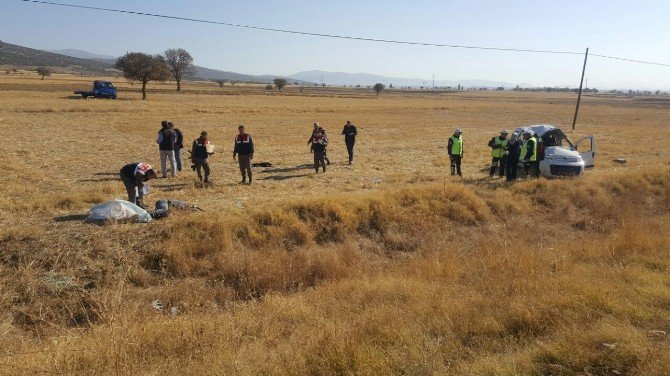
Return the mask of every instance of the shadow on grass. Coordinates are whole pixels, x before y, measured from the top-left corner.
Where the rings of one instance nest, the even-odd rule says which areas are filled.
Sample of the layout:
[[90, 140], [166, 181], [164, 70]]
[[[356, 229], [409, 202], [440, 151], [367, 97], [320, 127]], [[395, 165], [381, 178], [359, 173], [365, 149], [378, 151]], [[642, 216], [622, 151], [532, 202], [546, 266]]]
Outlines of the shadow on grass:
[[57, 222], [61, 222], [80, 221], [84, 221], [87, 216], [87, 214], [71, 214], [73, 215], [69, 215], [54, 217], [53, 221]]
[[117, 181], [122, 181], [118, 178], [114, 177], [102, 177], [104, 178], [92, 179], [84, 179], [78, 180], [76, 181], [80, 183], [87, 182], [98, 182]]
[[311, 169], [313, 168], [313, 164], [304, 164], [292, 167], [280, 168], [270, 168], [262, 170], [261, 173], [283, 173], [290, 172], [307, 169]]
[[177, 184], [173, 184], [155, 185], [151, 186], [164, 191], [179, 191], [188, 188], [192, 186], [192, 184], [188, 183], [181, 183]]
[[270, 180], [281, 181], [294, 178], [298, 178], [310, 176], [313, 174], [300, 174], [298, 175], [275, 175], [269, 176], [259, 179], [260, 180]]

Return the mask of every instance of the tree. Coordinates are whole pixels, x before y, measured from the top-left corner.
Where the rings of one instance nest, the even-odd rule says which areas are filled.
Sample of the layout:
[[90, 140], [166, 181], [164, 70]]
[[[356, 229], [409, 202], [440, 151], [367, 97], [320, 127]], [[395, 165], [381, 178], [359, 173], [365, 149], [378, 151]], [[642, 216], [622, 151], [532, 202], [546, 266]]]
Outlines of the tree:
[[148, 81], [164, 81], [170, 77], [170, 71], [162, 56], [158, 55], [154, 56], [138, 52], [130, 52], [118, 58], [115, 64], [115, 68], [122, 71], [124, 77], [130, 80], [136, 80], [142, 82], [142, 99], [146, 100], [146, 85]]
[[281, 93], [282, 88], [287, 85], [287, 80], [283, 78], [275, 78], [273, 81], [274, 84]]
[[40, 67], [36, 69], [36, 72], [40, 75], [42, 80], [43, 80], [45, 76], [49, 76], [52, 74], [52, 70], [46, 67]]
[[164, 58], [170, 72], [174, 78], [177, 84], [177, 91], [179, 92], [181, 88], [180, 83], [183, 78], [192, 76], [196, 74], [197, 70], [193, 63], [193, 57], [185, 50], [180, 48], [178, 49], [169, 49], [164, 52]]
[[274, 85], [268, 84], [265, 86], [265, 90], [269, 91], [273, 90], [274, 87], [272, 86]]
[[382, 91], [385, 87], [385, 85], [381, 83], [376, 83], [373, 87], [373, 89], [376, 93], [378, 96], [381, 90]]
[[393, 83], [389, 84], [389, 88], [392, 89], [393, 88], [393, 84], [391, 84]]
[[226, 80], [219, 79], [219, 80], [214, 81], [219, 84], [220, 87], [223, 87], [226, 81]]

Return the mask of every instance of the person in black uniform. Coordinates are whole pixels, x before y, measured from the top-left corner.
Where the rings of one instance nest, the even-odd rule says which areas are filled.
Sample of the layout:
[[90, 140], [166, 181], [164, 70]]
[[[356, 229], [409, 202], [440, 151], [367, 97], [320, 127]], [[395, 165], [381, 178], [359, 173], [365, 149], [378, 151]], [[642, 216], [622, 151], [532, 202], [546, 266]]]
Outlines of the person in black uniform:
[[347, 121], [343, 129], [342, 133], [345, 137], [345, 142], [347, 149], [349, 160], [349, 165], [351, 165], [353, 160], [354, 154], [354, 147], [356, 140], [357, 133], [357, 129], [355, 125], [351, 124], [351, 122]]
[[192, 158], [193, 167], [197, 172], [198, 179], [202, 182], [203, 180], [201, 171], [204, 170], [204, 182], [209, 183], [210, 169], [207, 159], [209, 155], [214, 154], [207, 151], [207, 147], [210, 143], [207, 132], [202, 130], [200, 137], [193, 141], [191, 153], [191, 160]]
[[517, 170], [518, 164], [520, 160], [520, 155], [522, 146], [522, 142], [517, 134], [512, 134], [512, 135], [507, 145], [507, 162], [505, 167], [506, 171], [506, 181], [513, 181], [517, 179]]
[[253, 159], [254, 151], [254, 145], [253, 140], [250, 134], [245, 133], [245, 127], [241, 124], [238, 128], [239, 133], [235, 139], [235, 144], [233, 154], [234, 159], [237, 157], [242, 178], [241, 184], [245, 184], [247, 176], [248, 174], [248, 184], [252, 185], [252, 179], [251, 160]]

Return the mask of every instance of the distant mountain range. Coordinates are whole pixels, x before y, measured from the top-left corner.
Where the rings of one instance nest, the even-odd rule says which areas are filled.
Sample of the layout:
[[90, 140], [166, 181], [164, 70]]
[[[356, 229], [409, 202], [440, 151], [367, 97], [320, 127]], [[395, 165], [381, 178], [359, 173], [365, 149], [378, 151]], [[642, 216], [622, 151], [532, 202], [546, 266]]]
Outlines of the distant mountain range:
[[[341, 72], [331, 72], [316, 70], [296, 73], [288, 76], [288, 78], [312, 82], [323, 83], [330, 85], [355, 85], [370, 86], [376, 83], [381, 83], [388, 86], [392, 84], [395, 87], [409, 86], [412, 87], [432, 87], [433, 83], [432, 80], [417, 78], [408, 78], [388, 77], [379, 75], [364, 73], [358, 73], [354, 74]], [[435, 80], [435, 87], [457, 87], [459, 84], [464, 87], [503, 87], [508, 88], [517, 86], [514, 83], [485, 80]], [[520, 87], [534, 87], [534, 85], [526, 84], [519, 84]]]
[[[197, 72], [194, 78], [206, 80], [221, 80], [239, 82], [271, 83], [273, 79], [281, 77], [285, 78], [291, 83], [310, 85], [323, 83], [329, 85], [340, 86], [344, 85], [353, 86], [357, 85], [366, 86], [371, 86], [377, 83], [382, 83], [388, 86], [401, 87], [433, 87], [432, 79], [389, 77], [366, 73], [357, 73], [331, 72], [316, 70], [300, 72], [286, 76], [268, 75], [251, 75], [197, 66]], [[0, 41], [0, 65], [11, 66], [36, 67], [40, 66], [59, 67], [66, 71], [91, 74], [110, 73], [116, 60], [114, 56], [98, 54], [76, 49], [65, 49], [44, 51], [6, 43]], [[488, 87], [486, 88], [500, 87], [511, 88], [518, 85], [514, 83], [474, 79], [476, 80], [435, 80], [435, 87], [456, 87], [460, 85], [467, 88]], [[517, 84], [521, 87], [536, 87], [530, 84]]]

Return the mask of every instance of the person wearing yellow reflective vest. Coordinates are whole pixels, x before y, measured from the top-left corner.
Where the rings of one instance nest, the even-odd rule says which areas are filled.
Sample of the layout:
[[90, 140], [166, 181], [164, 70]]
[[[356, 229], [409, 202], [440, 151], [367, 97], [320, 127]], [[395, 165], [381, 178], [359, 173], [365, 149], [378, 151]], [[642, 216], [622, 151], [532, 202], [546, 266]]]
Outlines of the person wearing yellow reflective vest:
[[524, 164], [524, 169], [526, 176], [539, 177], [540, 172], [539, 169], [538, 148], [538, 141], [536, 137], [532, 131], [528, 130], [523, 132], [522, 136], [523, 138], [523, 143], [521, 151], [520, 160], [522, 160]]
[[490, 169], [490, 177], [493, 177], [497, 168], [500, 164], [499, 171], [499, 177], [501, 178], [505, 176], [505, 170], [507, 159], [507, 148], [508, 142], [507, 137], [509, 133], [507, 130], [503, 130], [498, 137], [494, 137], [489, 141], [488, 146], [492, 148], [491, 154], [492, 158], [492, 163]]
[[456, 173], [460, 176], [462, 176], [461, 169], [461, 164], [463, 153], [463, 139], [461, 136], [462, 132], [460, 128], [457, 128], [454, 133], [452, 137], [449, 138], [447, 147], [450, 160], [451, 172], [452, 177]]

